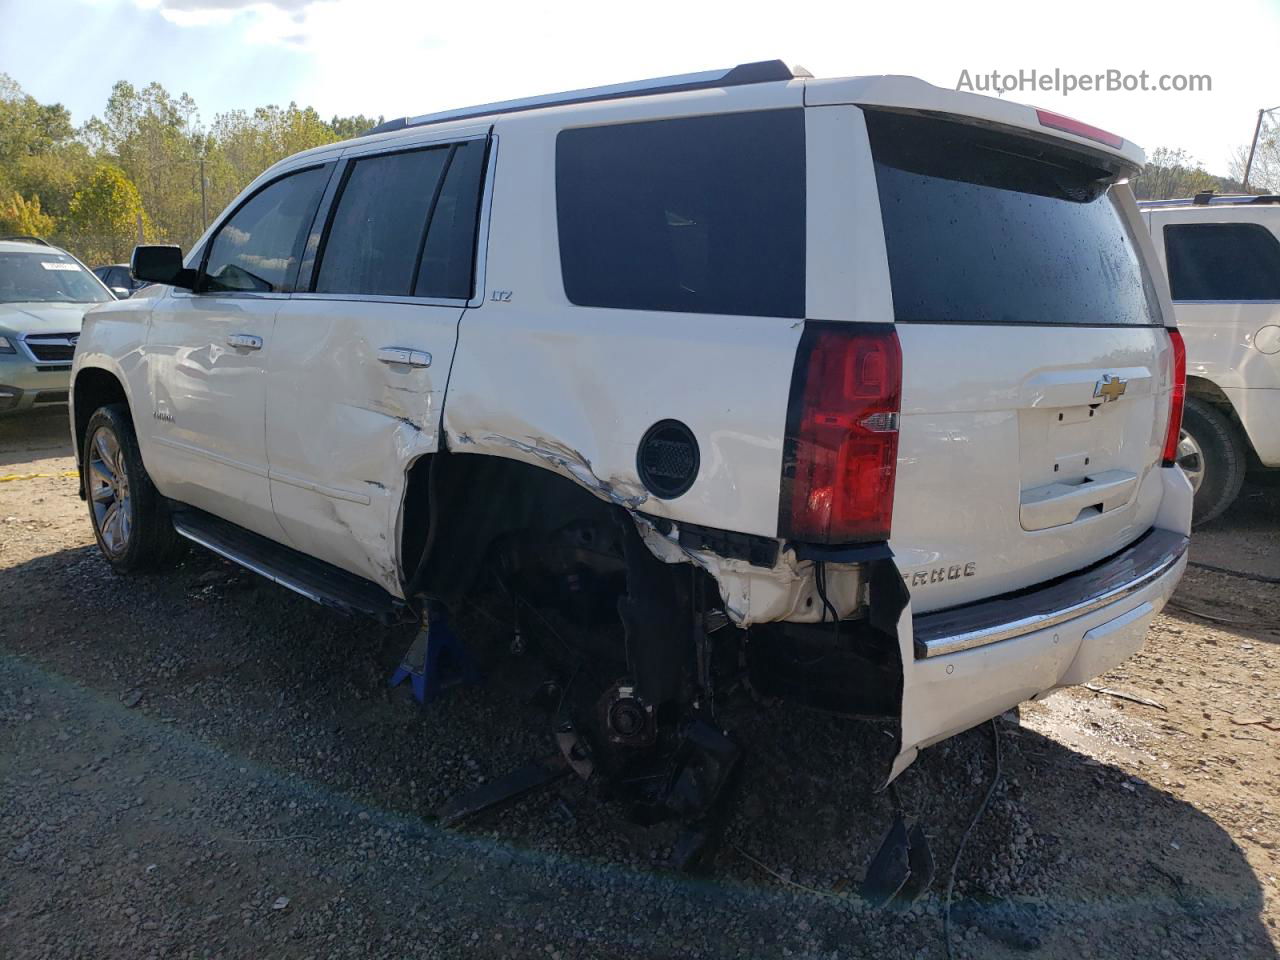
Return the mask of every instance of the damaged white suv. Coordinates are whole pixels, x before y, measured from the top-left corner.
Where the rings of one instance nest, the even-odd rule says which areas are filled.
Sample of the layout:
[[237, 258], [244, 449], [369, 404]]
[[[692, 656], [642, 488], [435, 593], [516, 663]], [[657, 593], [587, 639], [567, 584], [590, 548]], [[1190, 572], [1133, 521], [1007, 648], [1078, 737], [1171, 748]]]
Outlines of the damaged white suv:
[[139, 247], [133, 273], [154, 286], [89, 313], [74, 361], [73, 430], [93, 526], [105, 556], [120, 571], [171, 563], [179, 543], [192, 540], [319, 601], [355, 611], [436, 616], [497, 583], [523, 636], [549, 632], [575, 693], [560, 698], [566, 758], [584, 773], [697, 762], [704, 785], [733, 761], [713, 717], [716, 691], [734, 674], [758, 690], [834, 711], [897, 720], [896, 776], [921, 749], [1038, 695], [1096, 676], [1135, 652], [1184, 569], [1193, 493], [1174, 461], [1185, 374], [1182, 348], [1149, 238], [1124, 179], [1143, 162], [1136, 146], [1065, 117], [898, 77], [816, 80], [775, 62], [406, 119], [282, 161], [249, 185], [184, 259], [175, 247]]

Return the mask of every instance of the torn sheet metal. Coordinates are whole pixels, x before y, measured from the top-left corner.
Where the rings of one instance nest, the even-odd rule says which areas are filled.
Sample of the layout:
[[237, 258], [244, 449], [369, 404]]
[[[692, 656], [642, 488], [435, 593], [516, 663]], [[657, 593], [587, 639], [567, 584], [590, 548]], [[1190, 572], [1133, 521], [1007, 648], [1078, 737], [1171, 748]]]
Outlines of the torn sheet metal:
[[[653, 554], [666, 563], [693, 563], [705, 569], [716, 580], [725, 610], [738, 627], [781, 620], [815, 623], [831, 618], [818, 592], [813, 561], [799, 560], [791, 549], [782, 549], [773, 568], [760, 567], [743, 560], [726, 558], [707, 550], [690, 549], [680, 544], [678, 524], [672, 524], [670, 532], [664, 535], [648, 518], [632, 513], [643, 540]], [[851, 616], [861, 607], [862, 589], [862, 565], [827, 563], [827, 598], [841, 619]]]
[[648, 494], [636, 484], [615, 479], [606, 480], [596, 475], [589, 460], [578, 452], [557, 442], [540, 438], [530, 438], [528, 442], [493, 434], [484, 437], [486, 442], [508, 446], [544, 461], [598, 495], [629, 510], [637, 508], [648, 500]]

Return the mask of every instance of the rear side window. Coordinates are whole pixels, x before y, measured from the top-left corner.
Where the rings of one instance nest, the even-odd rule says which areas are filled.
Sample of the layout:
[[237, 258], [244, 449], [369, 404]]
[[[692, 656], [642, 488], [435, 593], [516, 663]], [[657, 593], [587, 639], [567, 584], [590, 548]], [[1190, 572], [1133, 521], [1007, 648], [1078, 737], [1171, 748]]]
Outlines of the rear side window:
[[314, 290], [322, 293], [467, 299], [471, 296], [479, 202], [485, 151], [483, 140], [355, 160], [337, 198], [322, 250]]
[[902, 322], [996, 324], [1078, 324], [1155, 325], [1161, 322], [1153, 287], [1133, 237], [1108, 191], [1115, 176], [1074, 152], [1048, 143], [950, 121], [881, 111], [866, 111], [887, 249], [895, 317]]
[[485, 153], [484, 141], [474, 140], [458, 145], [449, 164], [447, 173], [433, 212], [423, 251], [415, 289], [416, 296], [467, 299], [472, 295], [474, 258]]
[[280, 292], [288, 290], [293, 281], [304, 244], [331, 171], [328, 166], [313, 168], [285, 176], [262, 188], [221, 225], [209, 248], [201, 290], [210, 292]]
[[718, 314], [803, 317], [805, 302], [805, 159], [803, 110], [791, 109], [655, 121], [566, 130], [557, 136], [556, 183], [561, 267], [566, 294], [571, 302], [585, 306]]
[[1163, 229], [1172, 299], [1179, 301], [1280, 301], [1280, 242], [1273, 233], [1259, 223], [1197, 223], [1168, 225]]

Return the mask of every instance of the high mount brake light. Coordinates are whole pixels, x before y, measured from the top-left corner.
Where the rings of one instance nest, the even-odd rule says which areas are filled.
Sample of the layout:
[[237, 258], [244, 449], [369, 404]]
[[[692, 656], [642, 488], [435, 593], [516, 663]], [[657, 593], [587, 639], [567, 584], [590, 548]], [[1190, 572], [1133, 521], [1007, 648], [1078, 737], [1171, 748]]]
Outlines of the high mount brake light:
[[1186, 353], [1184, 341], [1179, 331], [1171, 328], [1168, 332], [1171, 344], [1172, 356], [1172, 382], [1170, 392], [1170, 407], [1168, 425], [1164, 445], [1162, 460], [1164, 467], [1173, 466], [1176, 462], [1186, 390]]
[[799, 346], [792, 381], [784, 453], [779, 535], [802, 542], [837, 544], [884, 541], [890, 534], [896, 471], [902, 371], [901, 350], [896, 330], [890, 325], [842, 323], [807, 323]]
[[1120, 149], [1124, 143], [1123, 138], [1109, 132], [1074, 119], [1045, 110], [1037, 110], [1037, 119], [1042, 126], [1064, 132], [1107, 145], [1115, 149]]

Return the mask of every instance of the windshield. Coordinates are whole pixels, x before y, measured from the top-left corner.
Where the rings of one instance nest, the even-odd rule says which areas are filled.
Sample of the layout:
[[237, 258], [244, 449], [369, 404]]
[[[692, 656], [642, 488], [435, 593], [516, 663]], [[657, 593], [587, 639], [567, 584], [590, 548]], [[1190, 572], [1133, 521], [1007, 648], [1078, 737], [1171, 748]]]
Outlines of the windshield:
[[92, 303], [111, 301], [114, 297], [93, 276], [71, 257], [51, 250], [47, 252], [29, 253], [0, 252], [0, 302], [59, 302]]

